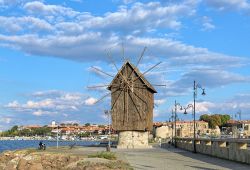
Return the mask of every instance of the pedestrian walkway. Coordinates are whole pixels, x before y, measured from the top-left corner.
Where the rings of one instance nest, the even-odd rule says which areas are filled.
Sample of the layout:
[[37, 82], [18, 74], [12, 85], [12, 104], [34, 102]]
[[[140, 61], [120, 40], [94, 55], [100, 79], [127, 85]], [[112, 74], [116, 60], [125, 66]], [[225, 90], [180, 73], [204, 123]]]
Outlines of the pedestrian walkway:
[[136, 170], [175, 170], [195, 170], [193, 169], [200, 170], [250, 170], [250, 165], [235, 162], [218, 158], [200, 154], [195, 154], [191, 152], [175, 148], [161, 149], [163, 148], [153, 148], [151, 149], [146, 149], [124, 150], [116, 150], [118, 149], [111, 150], [118, 154], [120, 158], [125, 160], [129, 162]]

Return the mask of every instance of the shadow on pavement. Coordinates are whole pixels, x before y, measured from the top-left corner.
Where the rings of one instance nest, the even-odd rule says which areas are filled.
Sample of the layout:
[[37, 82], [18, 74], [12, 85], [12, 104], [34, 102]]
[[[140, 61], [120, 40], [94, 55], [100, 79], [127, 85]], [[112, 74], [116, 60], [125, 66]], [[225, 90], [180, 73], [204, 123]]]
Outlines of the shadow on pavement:
[[218, 169], [206, 168], [197, 166], [193, 166], [187, 165], [187, 167], [189, 167], [199, 170], [216, 170]]
[[156, 167], [146, 165], [136, 164], [137, 165], [141, 167], [148, 168], [154, 168]]
[[[185, 157], [188, 157], [192, 159], [197, 160], [211, 164], [219, 166], [226, 168], [231, 169], [249, 170], [250, 169], [250, 165], [239, 162], [232, 161], [220, 158], [214, 157], [211, 156], [198, 153], [195, 153], [188, 151], [177, 148], [175, 148], [171, 146], [170, 148], [161, 148], [171, 152], [181, 155]], [[205, 168], [207, 167], [196, 167], [194, 168], [201, 169], [207, 169]], [[207, 170], [212, 170], [214, 169], [210, 169], [208, 167]], [[190, 162], [192, 161], [187, 161]], [[187, 166], [189, 166], [188, 164]]]

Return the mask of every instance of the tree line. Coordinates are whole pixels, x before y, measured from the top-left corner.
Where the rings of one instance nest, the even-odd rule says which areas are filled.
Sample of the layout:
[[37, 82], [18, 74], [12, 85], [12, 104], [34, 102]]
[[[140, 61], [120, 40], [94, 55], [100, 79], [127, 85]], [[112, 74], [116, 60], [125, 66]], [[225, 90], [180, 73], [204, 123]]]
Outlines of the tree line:
[[200, 120], [203, 121], [208, 122], [209, 128], [215, 129], [216, 127], [217, 126], [221, 128], [221, 127], [226, 125], [227, 121], [230, 120], [230, 115], [226, 114], [215, 114], [211, 115], [205, 114], [200, 116]]
[[50, 128], [46, 126], [40, 127], [41, 128], [29, 129], [21, 129], [19, 130], [17, 125], [14, 126], [10, 129], [6, 131], [2, 132], [1, 136], [11, 137], [18, 136], [44, 136], [51, 135], [51, 128]]

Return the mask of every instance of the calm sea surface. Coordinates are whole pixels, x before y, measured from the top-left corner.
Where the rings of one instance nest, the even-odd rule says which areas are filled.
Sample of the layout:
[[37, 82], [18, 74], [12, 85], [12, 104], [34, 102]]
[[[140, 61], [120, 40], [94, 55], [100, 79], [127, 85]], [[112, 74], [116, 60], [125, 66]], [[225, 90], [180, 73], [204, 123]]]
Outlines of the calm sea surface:
[[[6, 150], [14, 150], [28, 148], [38, 148], [38, 147], [40, 140], [0, 140], [0, 152], [2, 152]], [[84, 146], [97, 145], [101, 142], [97, 141], [59, 141], [59, 146], [68, 146], [74, 144], [75, 142], [77, 146]], [[46, 147], [56, 146], [57, 144], [57, 142], [55, 141], [49, 141], [43, 140], [42, 142], [46, 144]]]

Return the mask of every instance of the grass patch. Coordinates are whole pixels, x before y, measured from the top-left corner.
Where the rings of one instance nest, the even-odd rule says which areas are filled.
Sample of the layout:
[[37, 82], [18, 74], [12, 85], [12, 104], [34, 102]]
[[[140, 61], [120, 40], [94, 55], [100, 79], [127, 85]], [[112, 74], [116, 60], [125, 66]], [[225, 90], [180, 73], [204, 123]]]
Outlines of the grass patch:
[[87, 161], [79, 162], [77, 163], [77, 167], [80, 167], [84, 169], [103, 169], [107, 170], [105, 169], [123, 170], [133, 170], [133, 169], [129, 164], [119, 160], [118, 161], [116, 160], [112, 160], [110, 161], [105, 163], [99, 162], [95, 162]]
[[88, 155], [89, 158], [102, 158], [110, 160], [116, 160], [117, 159], [116, 155], [112, 152], [108, 152], [102, 151], [103, 152], [99, 152], [95, 154]]
[[119, 160], [114, 162], [110, 162], [106, 165], [109, 169], [113, 169], [128, 170], [133, 170], [133, 169], [129, 164]]

